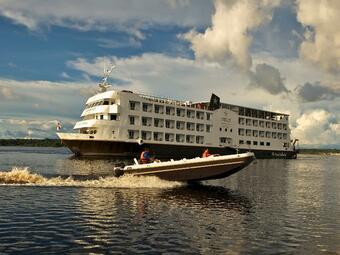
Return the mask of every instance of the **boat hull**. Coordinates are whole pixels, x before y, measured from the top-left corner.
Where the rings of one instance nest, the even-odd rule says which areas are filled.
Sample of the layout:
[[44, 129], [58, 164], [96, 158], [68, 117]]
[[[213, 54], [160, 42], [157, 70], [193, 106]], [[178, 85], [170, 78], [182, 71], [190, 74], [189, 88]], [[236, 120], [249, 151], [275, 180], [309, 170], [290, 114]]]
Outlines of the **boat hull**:
[[235, 157], [216, 157], [221, 159], [215, 160], [213, 156], [213, 160], [206, 159], [191, 160], [185, 161], [187, 160], [181, 160], [182, 163], [176, 163], [172, 165], [150, 164], [145, 167], [141, 164], [141, 168], [135, 168], [130, 168], [124, 169], [124, 174], [131, 174], [139, 176], [157, 176], [158, 178], [170, 181], [184, 181], [182, 182], [199, 181], [224, 178], [229, 176], [241, 170], [250, 164], [254, 159], [254, 153], [246, 153], [244, 154], [235, 155]]
[[[206, 147], [200, 146], [192, 146], [169, 144], [143, 144], [113, 141], [84, 140], [68, 139], [62, 139], [62, 143], [68, 147], [76, 156], [83, 157], [112, 158], [116, 158], [120, 157], [127, 158], [131, 158], [135, 157], [139, 158], [140, 154], [144, 149], [146, 147], [150, 148], [151, 152], [159, 159], [170, 159], [193, 158], [201, 155]], [[284, 150], [280, 151], [264, 150], [251, 150], [258, 159], [265, 158], [275, 158], [294, 159], [297, 155], [295, 151], [290, 151]], [[208, 147], [211, 154], [225, 155], [237, 153], [235, 149], [227, 147]], [[239, 150], [239, 152], [246, 152], [246, 150]]]

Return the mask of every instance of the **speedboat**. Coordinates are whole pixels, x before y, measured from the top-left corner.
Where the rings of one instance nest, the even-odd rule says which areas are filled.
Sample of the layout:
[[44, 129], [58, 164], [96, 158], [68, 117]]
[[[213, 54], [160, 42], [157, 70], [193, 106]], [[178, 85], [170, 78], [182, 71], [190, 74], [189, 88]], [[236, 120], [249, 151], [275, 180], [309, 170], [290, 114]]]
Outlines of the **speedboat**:
[[117, 176], [128, 174], [139, 176], [156, 176], [162, 179], [170, 181], [179, 181], [186, 182], [207, 180], [225, 178], [239, 171], [249, 165], [255, 158], [254, 153], [250, 152], [245, 153], [228, 155], [214, 155], [204, 158], [197, 158], [165, 161], [163, 162], [154, 162], [146, 164], [139, 164], [135, 158], [135, 165], [120, 166], [114, 167], [114, 174]]

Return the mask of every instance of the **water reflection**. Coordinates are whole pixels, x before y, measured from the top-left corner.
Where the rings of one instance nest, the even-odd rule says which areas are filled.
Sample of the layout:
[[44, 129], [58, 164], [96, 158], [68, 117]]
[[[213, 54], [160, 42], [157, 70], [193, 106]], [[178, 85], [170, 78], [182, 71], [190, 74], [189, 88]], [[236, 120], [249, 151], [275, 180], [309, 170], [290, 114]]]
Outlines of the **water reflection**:
[[[197, 248], [196, 252], [205, 252], [213, 246], [216, 250], [225, 251], [223, 243], [233, 244], [242, 242], [242, 234], [244, 230], [243, 221], [247, 214], [251, 213], [251, 203], [246, 197], [222, 187], [217, 187], [202, 185], [196, 185], [165, 189], [121, 189], [117, 190], [97, 189], [83, 189], [79, 191], [76, 206], [83, 218], [83, 221], [91, 233], [87, 238], [91, 238], [91, 243], [100, 243], [111, 246], [113, 241], [123, 239], [125, 243], [133, 243], [137, 251], [141, 249], [149, 252], [157, 250], [181, 252]], [[233, 235], [226, 235], [225, 230], [232, 231]], [[189, 245], [196, 243], [195, 248]]]

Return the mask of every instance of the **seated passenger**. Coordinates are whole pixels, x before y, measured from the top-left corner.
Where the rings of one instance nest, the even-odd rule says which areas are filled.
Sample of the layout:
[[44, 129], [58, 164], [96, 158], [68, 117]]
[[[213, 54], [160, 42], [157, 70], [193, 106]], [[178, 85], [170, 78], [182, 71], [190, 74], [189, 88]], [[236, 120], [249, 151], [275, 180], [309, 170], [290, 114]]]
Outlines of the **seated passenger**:
[[149, 150], [149, 148], [145, 148], [145, 150], [141, 153], [140, 158], [140, 163], [143, 164], [152, 163], [154, 160], [153, 156], [152, 158]]
[[210, 156], [212, 154], [210, 154], [208, 149], [206, 148], [202, 155], [202, 158], [205, 158]]

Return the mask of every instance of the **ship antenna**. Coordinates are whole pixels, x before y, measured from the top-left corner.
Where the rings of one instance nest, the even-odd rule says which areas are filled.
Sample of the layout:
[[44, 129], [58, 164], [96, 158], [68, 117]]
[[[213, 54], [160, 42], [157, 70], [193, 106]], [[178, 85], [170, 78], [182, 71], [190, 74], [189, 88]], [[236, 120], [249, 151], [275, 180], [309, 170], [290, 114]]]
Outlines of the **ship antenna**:
[[117, 66], [112, 62], [110, 66], [110, 68], [106, 68], [106, 64], [104, 62], [104, 73], [103, 77], [104, 76], [101, 82], [101, 83], [98, 84], [100, 92], [104, 92], [107, 91], [108, 88], [112, 86], [107, 82], [107, 81], [114, 68]]

